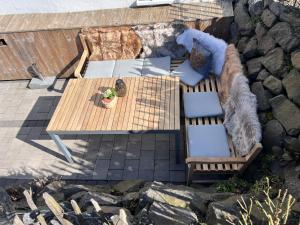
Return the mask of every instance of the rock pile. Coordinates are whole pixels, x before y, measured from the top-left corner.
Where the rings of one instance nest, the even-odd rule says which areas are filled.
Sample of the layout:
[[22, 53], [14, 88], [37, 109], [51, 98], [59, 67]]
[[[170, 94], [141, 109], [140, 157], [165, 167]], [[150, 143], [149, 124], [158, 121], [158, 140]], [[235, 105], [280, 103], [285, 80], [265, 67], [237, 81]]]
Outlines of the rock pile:
[[270, 0], [241, 0], [236, 3], [234, 7], [234, 17], [233, 28], [239, 27], [233, 39], [241, 55], [242, 62], [245, 66], [246, 73], [251, 83], [251, 90], [257, 96], [258, 104], [259, 117], [263, 127], [263, 143], [264, 149], [275, 154], [281, 158], [284, 165], [291, 160], [295, 161], [299, 160], [300, 150], [300, 43], [300, 10], [282, 5], [281, 3]]
[[[7, 189], [7, 193], [2, 189], [0, 189], [0, 224], [7, 219], [12, 218], [14, 214], [18, 215], [25, 225], [34, 224], [38, 221], [37, 215], [41, 215], [44, 217], [46, 224], [60, 224], [63, 219], [75, 225], [84, 224], [105, 224], [109, 225], [150, 224], [164, 225], [171, 224], [175, 225], [196, 224], [203, 222], [214, 225], [219, 223], [222, 224], [226, 220], [226, 216], [231, 216], [233, 220], [238, 220], [240, 207], [238, 207], [237, 200], [240, 196], [236, 196], [232, 193], [216, 193], [210, 189], [205, 191], [181, 185], [164, 184], [159, 182], [146, 183], [140, 180], [123, 181], [114, 185], [109, 184], [101, 185], [81, 185], [67, 184], [63, 181], [47, 181], [44, 185], [29, 184], [32, 191], [32, 200], [36, 206], [37, 210], [32, 210], [23, 194], [24, 188], [19, 186]], [[77, 203], [79, 210], [75, 211], [74, 202]], [[99, 205], [100, 211], [95, 207], [95, 203]], [[57, 216], [57, 212], [61, 213], [62, 217]], [[52, 210], [56, 208], [60, 210]]]
[[[0, 187], [0, 224], [13, 224], [8, 221], [19, 220], [16, 224], [23, 225], [56, 225], [60, 224], [65, 225], [190, 225], [195, 224], [210, 225], [223, 224], [221, 225], [239, 224], [241, 207], [238, 202], [242, 197], [249, 206], [250, 202], [249, 195], [236, 195], [232, 193], [221, 193], [215, 192], [215, 188], [211, 187], [194, 188], [181, 185], [165, 184], [158, 182], [152, 182], [146, 183], [141, 180], [129, 180], [120, 182], [116, 184], [92, 185], [86, 185], [68, 184], [63, 181], [50, 179], [45, 179], [32, 182], [28, 185], [10, 187], [6, 191]], [[254, 224], [266, 224], [265, 218], [260, 214], [258, 209], [254, 208], [250, 214]], [[292, 206], [292, 213], [287, 224], [292, 225], [294, 220], [298, 220], [300, 214], [299, 205]]]

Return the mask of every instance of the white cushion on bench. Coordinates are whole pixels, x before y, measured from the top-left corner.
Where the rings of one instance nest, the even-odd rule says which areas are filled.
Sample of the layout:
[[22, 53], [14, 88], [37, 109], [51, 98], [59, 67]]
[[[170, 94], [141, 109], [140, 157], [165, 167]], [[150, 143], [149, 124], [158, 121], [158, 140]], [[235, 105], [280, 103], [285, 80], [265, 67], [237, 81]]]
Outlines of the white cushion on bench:
[[189, 157], [230, 157], [230, 153], [229, 146], [227, 140], [226, 131], [224, 125], [189, 125], [187, 130], [188, 134], [188, 147]]
[[128, 77], [141, 76], [142, 72], [143, 65], [144, 59], [131, 59], [127, 60], [117, 60], [115, 66], [113, 73], [113, 77]]
[[160, 76], [165, 75], [169, 75], [170, 73], [171, 60], [170, 56], [165, 56], [167, 57], [149, 58], [145, 58], [144, 61], [142, 72], [142, 74], [143, 76], [152, 75]]
[[95, 78], [108, 77], [112, 77], [113, 72], [115, 65], [115, 60], [110, 60], [106, 61], [89, 61], [87, 67], [86, 71], [84, 75], [85, 78]]
[[204, 77], [204, 76], [196, 71], [191, 67], [190, 62], [189, 60], [185, 60], [177, 69], [172, 72], [172, 75], [179, 76], [180, 76], [180, 80], [187, 85], [192, 86], [194, 86], [201, 81]]
[[185, 116], [189, 118], [203, 117], [210, 116], [218, 116], [223, 114], [219, 99], [217, 92], [186, 92], [188, 93], [184, 93], [183, 97], [184, 107]]

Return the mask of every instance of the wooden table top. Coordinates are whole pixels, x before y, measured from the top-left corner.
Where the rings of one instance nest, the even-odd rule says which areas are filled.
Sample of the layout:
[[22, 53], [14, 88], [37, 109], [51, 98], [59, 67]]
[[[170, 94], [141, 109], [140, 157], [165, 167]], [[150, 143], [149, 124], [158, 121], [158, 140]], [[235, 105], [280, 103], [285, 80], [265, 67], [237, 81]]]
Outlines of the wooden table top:
[[127, 95], [124, 97], [119, 97], [115, 107], [111, 109], [102, 108], [101, 104], [99, 91], [103, 91], [108, 87], [114, 87], [117, 78], [79, 79], [70, 79], [66, 88], [47, 128], [47, 132], [60, 133], [93, 132], [98, 133], [129, 132], [169, 130], [180, 130], [180, 111], [179, 88], [179, 78], [167, 76], [150, 76], [148, 77], [132, 77], [122, 78], [126, 84], [127, 88]]

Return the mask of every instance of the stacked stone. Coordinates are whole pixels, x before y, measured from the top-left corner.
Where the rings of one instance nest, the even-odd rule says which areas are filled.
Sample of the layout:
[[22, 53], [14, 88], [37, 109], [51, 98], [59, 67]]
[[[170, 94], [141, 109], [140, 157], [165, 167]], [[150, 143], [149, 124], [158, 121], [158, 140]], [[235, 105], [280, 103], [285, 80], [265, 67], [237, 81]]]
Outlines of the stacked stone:
[[245, 67], [245, 72], [251, 83], [251, 90], [257, 96], [259, 117], [263, 128], [263, 145], [265, 150], [271, 152], [280, 158], [284, 165], [291, 161], [297, 161], [300, 157], [300, 68], [300, 9], [292, 8], [270, 0], [239, 0], [234, 7], [234, 20], [232, 27], [236, 32], [232, 33], [232, 39], [235, 43], [241, 55], [241, 59]]

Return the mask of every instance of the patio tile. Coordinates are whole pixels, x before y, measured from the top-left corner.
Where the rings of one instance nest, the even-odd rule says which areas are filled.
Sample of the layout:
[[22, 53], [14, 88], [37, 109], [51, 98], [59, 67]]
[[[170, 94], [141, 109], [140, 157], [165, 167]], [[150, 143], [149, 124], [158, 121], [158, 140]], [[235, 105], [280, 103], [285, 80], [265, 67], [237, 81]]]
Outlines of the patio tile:
[[170, 170], [175, 170], [184, 171], [186, 168], [186, 166], [184, 162], [184, 157], [181, 157], [181, 161], [178, 163], [176, 163], [176, 151], [170, 151]]
[[141, 150], [139, 149], [128, 149], [126, 153], [126, 159], [139, 159], [141, 154]]
[[102, 138], [103, 143], [104, 142], [109, 141], [114, 142], [115, 138], [115, 135], [103, 135]]
[[110, 170], [108, 171], [107, 180], [112, 181], [118, 181], [122, 180], [123, 176], [123, 170]]
[[106, 160], [98, 159], [97, 160], [95, 164], [95, 168], [94, 171], [107, 170], [108, 170], [110, 162], [110, 160]]
[[[111, 159], [113, 150], [111, 149], [100, 149], [97, 153], [97, 158], [102, 159]], [[87, 154], [89, 154], [88, 152]]]
[[155, 148], [155, 134], [143, 134], [142, 137], [142, 147], [141, 145], [142, 150], [154, 150]]
[[141, 179], [147, 181], [153, 181], [154, 175], [154, 170], [139, 170], [139, 179]]
[[162, 170], [155, 170], [154, 173], [154, 180], [156, 181], [169, 182], [170, 180], [170, 171], [168, 170], [160, 171]]
[[122, 179], [125, 180], [127, 180], [138, 179], [139, 175], [139, 174], [138, 170], [132, 171], [124, 170]]
[[123, 169], [125, 164], [125, 159], [126, 155], [124, 154], [127, 152], [123, 151], [113, 151], [112, 158], [111, 156], [110, 164], [109, 168], [112, 169]]
[[140, 170], [154, 170], [154, 159], [141, 158], [140, 161]]
[[129, 140], [129, 142], [127, 144], [127, 150], [140, 150], [141, 148], [141, 141], [133, 141]]
[[171, 153], [167, 150], [156, 150], [155, 153], [155, 159], [162, 160], [170, 159], [169, 158], [169, 153]]
[[155, 149], [157, 150], [161, 150], [161, 151], [163, 150], [168, 151], [170, 148], [169, 144], [169, 140], [165, 141], [165, 140], [163, 141], [159, 140], [161, 141], [156, 141], [155, 145]]
[[169, 169], [169, 160], [155, 160], [155, 170], [158, 171], [168, 171]]
[[185, 171], [170, 171], [170, 182], [178, 182], [183, 183], [181, 182], [186, 182], [186, 178]]
[[126, 159], [125, 164], [124, 170], [131, 172], [136, 171], [139, 169], [139, 162], [140, 164], [139, 160], [127, 160]]
[[104, 180], [108, 179], [108, 169], [102, 169], [104, 170], [93, 171], [93, 173], [91, 178], [94, 180]]

